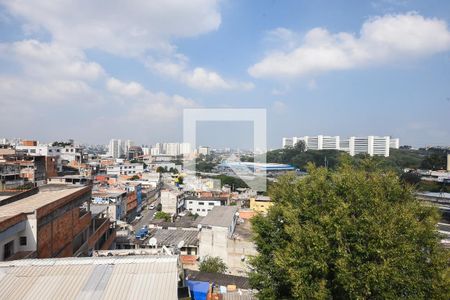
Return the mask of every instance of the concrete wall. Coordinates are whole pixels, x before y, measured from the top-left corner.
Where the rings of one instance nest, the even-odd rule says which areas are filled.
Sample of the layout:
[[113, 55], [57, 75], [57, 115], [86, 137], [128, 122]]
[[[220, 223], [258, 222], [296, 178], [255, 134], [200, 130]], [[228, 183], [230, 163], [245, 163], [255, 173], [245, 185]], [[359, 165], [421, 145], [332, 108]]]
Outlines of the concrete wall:
[[204, 199], [194, 200], [186, 199], [185, 202], [186, 210], [189, 210], [192, 214], [196, 214], [196, 213], [201, 216], [207, 216], [209, 210], [210, 212], [214, 206], [219, 206], [221, 205], [221, 201]]

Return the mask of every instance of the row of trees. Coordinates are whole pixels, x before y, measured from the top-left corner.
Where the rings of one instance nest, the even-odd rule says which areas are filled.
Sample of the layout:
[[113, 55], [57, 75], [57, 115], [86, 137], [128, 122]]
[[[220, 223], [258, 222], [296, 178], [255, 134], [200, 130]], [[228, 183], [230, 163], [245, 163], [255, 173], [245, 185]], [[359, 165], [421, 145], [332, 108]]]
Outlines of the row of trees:
[[259, 254], [250, 261], [254, 270], [250, 274], [251, 285], [259, 291], [258, 298], [263, 299], [396, 299], [400, 298], [421, 299], [450, 299], [449, 252], [440, 245], [441, 236], [435, 228], [440, 216], [436, 209], [422, 205], [415, 199], [412, 188], [401, 181], [395, 172], [387, 171], [374, 160], [362, 159], [357, 163], [344, 156], [336, 165], [335, 169], [315, 167], [311, 164], [307, 165], [308, 176], [299, 179], [293, 175], [283, 176], [268, 192], [275, 203], [266, 216], [259, 215], [252, 219], [255, 243]]
[[[432, 170], [445, 169], [447, 161], [447, 149], [435, 148], [413, 150], [409, 148], [401, 149], [390, 149], [390, 156], [386, 158], [377, 156], [372, 159], [376, 161], [385, 168], [400, 171], [406, 168], [417, 169], [430, 169]], [[334, 150], [311, 150], [305, 151], [305, 146], [303, 142], [299, 142], [293, 147], [269, 151], [266, 155], [267, 162], [276, 163], [283, 163], [290, 164], [304, 171], [307, 165], [311, 162], [318, 166], [324, 166], [335, 169], [341, 156], [350, 156], [342, 151]], [[357, 163], [361, 160], [367, 159], [368, 155], [359, 154], [352, 158]]]

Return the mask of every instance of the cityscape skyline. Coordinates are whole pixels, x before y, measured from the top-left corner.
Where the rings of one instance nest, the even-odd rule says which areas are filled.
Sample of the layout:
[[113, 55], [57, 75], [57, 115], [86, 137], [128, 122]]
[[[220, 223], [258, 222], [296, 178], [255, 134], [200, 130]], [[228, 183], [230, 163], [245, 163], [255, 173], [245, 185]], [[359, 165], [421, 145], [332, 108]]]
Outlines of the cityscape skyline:
[[[347, 1], [286, 1], [275, 5], [269, 1], [261, 2], [256, 8], [252, 3], [198, 0], [178, 3], [160, 2], [157, 11], [154, 3], [135, 2], [127, 6], [126, 11], [115, 5], [102, 6], [89, 2], [56, 3], [52, 1], [0, 1], [0, 106], [0, 136], [56, 141], [69, 137], [81, 142], [106, 144], [112, 138], [132, 139], [140, 144], [153, 144], [159, 141], [182, 141], [182, 109], [187, 108], [267, 108], [267, 139], [269, 148], [280, 148], [280, 137], [319, 134], [350, 136], [386, 135], [399, 137], [404, 145], [419, 147], [430, 145], [449, 145], [450, 129], [447, 124], [450, 107], [449, 92], [450, 3], [439, 1], [352, 1], [350, 5]], [[233, 132], [238, 145], [249, 139], [246, 125], [239, 125], [241, 129]], [[218, 132], [205, 126], [204, 138], [213, 140]], [[95, 15], [95, 22], [89, 17]]]

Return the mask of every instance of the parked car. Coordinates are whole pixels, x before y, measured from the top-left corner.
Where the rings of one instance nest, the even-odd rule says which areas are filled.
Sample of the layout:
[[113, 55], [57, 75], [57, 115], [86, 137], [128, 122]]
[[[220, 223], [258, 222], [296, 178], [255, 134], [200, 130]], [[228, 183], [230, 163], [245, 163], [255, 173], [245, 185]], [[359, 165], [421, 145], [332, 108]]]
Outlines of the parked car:
[[142, 215], [138, 215], [135, 217], [135, 221], [140, 221], [138, 220], [142, 219]]
[[153, 204], [152, 203], [149, 207], [150, 211], [151, 210], [155, 209], [155, 205]]

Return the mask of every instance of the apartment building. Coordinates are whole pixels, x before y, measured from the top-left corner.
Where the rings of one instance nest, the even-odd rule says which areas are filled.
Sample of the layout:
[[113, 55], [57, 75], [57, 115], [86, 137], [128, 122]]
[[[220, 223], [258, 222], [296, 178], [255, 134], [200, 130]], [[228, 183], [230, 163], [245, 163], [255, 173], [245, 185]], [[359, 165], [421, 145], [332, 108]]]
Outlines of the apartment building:
[[205, 146], [200, 146], [198, 149], [198, 154], [207, 155], [211, 154], [210, 153], [210, 148]]
[[337, 150], [344, 151], [353, 156], [359, 154], [369, 154], [370, 156], [379, 155], [387, 157], [389, 156], [389, 149], [392, 148], [399, 149], [399, 138], [392, 138], [388, 136], [371, 136], [342, 138], [339, 136], [329, 136], [319, 135], [317, 136], [306, 136], [302, 137], [282, 138], [282, 144], [283, 148], [295, 146], [300, 141], [304, 142], [306, 150]]
[[34, 257], [42, 258], [78, 256], [85, 256], [97, 249], [109, 249], [114, 247], [115, 231], [115, 225], [101, 215], [93, 215], [90, 210], [91, 186], [46, 185], [31, 190], [0, 196], [0, 260], [9, 260]]
[[121, 164], [117, 164], [109, 166], [106, 167], [107, 176], [108, 175], [114, 175], [118, 176], [123, 175], [127, 175], [131, 176], [141, 174], [144, 172], [144, 168], [143, 164], [139, 163], [125, 163]]
[[124, 190], [115, 189], [117, 190], [108, 190], [94, 191], [92, 192], [91, 201], [92, 202], [91, 206], [93, 210], [98, 211], [106, 211], [106, 214], [111, 221], [117, 221], [122, 220], [126, 217], [128, 200], [127, 196], [127, 192]]
[[205, 216], [216, 206], [222, 206], [226, 205], [228, 201], [227, 197], [192, 197], [187, 196], [185, 200], [185, 206], [186, 210], [187, 210], [193, 214], [197, 214], [200, 216]]
[[160, 194], [160, 202], [162, 207], [162, 211], [170, 214], [174, 216], [178, 215], [180, 212], [184, 210], [185, 202], [185, 196], [183, 192], [177, 190], [167, 189], [163, 189]]

